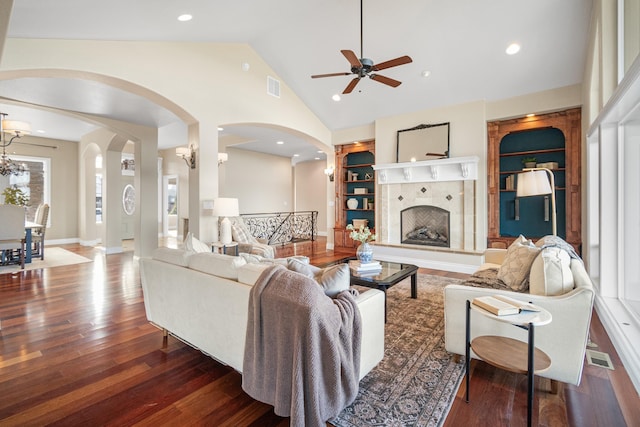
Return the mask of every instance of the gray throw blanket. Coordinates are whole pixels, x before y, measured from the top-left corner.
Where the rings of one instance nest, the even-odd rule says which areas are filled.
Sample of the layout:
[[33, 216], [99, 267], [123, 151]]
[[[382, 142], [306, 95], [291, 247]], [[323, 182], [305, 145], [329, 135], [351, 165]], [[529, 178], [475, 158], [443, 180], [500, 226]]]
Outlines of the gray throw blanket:
[[361, 329], [361, 318], [354, 296], [348, 291], [343, 291], [334, 299], [327, 297], [318, 282], [276, 264], [264, 271], [253, 287], [250, 294], [246, 340], [243, 366], [242, 387], [252, 398], [274, 406], [276, 415], [291, 417], [291, 426], [325, 426], [325, 421], [337, 415], [356, 398], [359, 384]]

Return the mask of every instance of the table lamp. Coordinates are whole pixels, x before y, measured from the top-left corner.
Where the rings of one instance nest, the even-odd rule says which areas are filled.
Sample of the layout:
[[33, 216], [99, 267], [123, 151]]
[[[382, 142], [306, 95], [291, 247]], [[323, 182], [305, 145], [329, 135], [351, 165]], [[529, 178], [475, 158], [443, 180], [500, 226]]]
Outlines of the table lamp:
[[239, 210], [238, 199], [234, 198], [218, 198], [214, 200], [213, 212], [213, 216], [218, 217], [223, 217], [223, 218], [220, 224], [220, 242], [225, 245], [231, 243], [232, 241], [231, 223], [228, 217], [235, 217], [239, 216]]
[[555, 188], [555, 184], [553, 172], [546, 168], [525, 168], [523, 173], [518, 174], [516, 197], [527, 197], [531, 196], [551, 194], [552, 226], [552, 234], [557, 236], [556, 209]]

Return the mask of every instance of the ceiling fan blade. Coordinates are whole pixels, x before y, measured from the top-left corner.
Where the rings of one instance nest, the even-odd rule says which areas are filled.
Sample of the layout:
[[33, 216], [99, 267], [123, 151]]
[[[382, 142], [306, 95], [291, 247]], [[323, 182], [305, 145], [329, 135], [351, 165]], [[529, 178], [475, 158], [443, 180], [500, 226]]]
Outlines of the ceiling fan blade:
[[360, 79], [361, 78], [357, 77], [350, 82], [343, 92], [343, 94], [347, 94], [351, 93], [356, 86], [360, 80]]
[[340, 72], [338, 73], [333, 73], [316, 75], [312, 75], [311, 78], [320, 78], [338, 76], [343, 76], [352, 74], [353, 73], [345, 72]]
[[395, 87], [399, 86], [401, 83], [400, 81], [396, 80], [380, 75], [375, 74], [371, 74], [370, 77], [372, 79], [379, 82], [390, 86]]
[[362, 65], [360, 61], [354, 52], [350, 50], [341, 50], [341, 52], [345, 57], [348, 61], [352, 67], [360, 68]]
[[413, 62], [412, 61], [412, 59], [408, 56], [404, 56], [400, 57], [374, 65], [375, 66], [371, 69], [374, 71], [378, 71], [389, 68]]

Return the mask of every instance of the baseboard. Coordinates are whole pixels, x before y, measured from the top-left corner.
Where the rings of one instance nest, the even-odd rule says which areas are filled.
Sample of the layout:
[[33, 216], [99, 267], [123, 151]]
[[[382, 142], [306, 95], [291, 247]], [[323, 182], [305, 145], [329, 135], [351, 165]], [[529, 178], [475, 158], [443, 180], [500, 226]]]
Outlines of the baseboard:
[[96, 246], [100, 244], [101, 243], [101, 239], [97, 239], [93, 240], [80, 240], [79, 242], [81, 246]]
[[317, 234], [317, 236], [324, 236], [324, 237], [328, 236], [328, 233], [325, 231], [318, 231]]
[[595, 308], [598, 315], [625, 368], [629, 377], [636, 388], [636, 392], [640, 394], [640, 348], [637, 344], [640, 340], [640, 327], [635, 320], [634, 316], [630, 313], [627, 308], [620, 300], [612, 298], [605, 298], [596, 294], [595, 303]]
[[122, 246], [118, 246], [114, 247], [103, 248], [104, 253], [108, 255], [109, 254], [123, 253], [124, 252]]
[[68, 239], [52, 239], [54, 240], [49, 239], [45, 239], [45, 246], [50, 246], [68, 244], [72, 244], [82, 242], [77, 238], [70, 238]]

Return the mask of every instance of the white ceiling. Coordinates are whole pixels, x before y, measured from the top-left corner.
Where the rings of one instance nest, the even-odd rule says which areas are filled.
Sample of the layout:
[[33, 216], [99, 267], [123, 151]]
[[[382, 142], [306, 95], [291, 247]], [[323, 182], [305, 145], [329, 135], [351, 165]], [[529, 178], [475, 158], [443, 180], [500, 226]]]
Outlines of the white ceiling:
[[[339, 51], [348, 48], [360, 56], [360, 4], [358, 0], [326, 0], [319, 2], [292, 0], [257, 0], [231, 1], [191, 0], [178, 2], [174, 0], [55, 0], [15, 0], [8, 32], [8, 37], [88, 39], [240, 42], [249, 44], [299, 96], [332, 131], [372, 123], [376, 118], [476, 100], [496, 100], [574, 84], [582, 81], [592, 0], [432, 0], [364, 0], [364, 56], [378, 63], [404, 55], [412, 56], [413, 63], [388, 69], [378, 73], [403, 82], [398, 88], [392, 88], [369, 79], [362, 80], [352, 93], [335, 102], [330, 97], [342, 92], [353, 76], [310, 79], [310, 75], [349, 71], [349, 64]], [[139, 124], [177, 129], [175, 116], [143, 99], [98, 83], [60, 79], [21, 79], [0, 84], [0, 97], [86, 112], [121, 120], [136, 117]], [[0, 99], [0, 111], [11, 114], [12, 118], [30, 121], [34, 130], [43, 129], [47, 137], [76, 140], [91, 126], [22, 110]], [[272, 144], [260, 144], [261, 133], [244, 127], [235, 129], [251, 139], [244, 148], [267, 150]], [[290, 156], [293, 144], [309, 144], [290, 135], [292, 144], [274, 147], [273, 153]], [[521, 53], [511, 56], [505, 54], [506, 47], [513, 41], [522, 45]], [[184, 12], [194, 16], [190, 22], [180, 22], [175, 18]], [[272, 133], [265, 135], [265, 141], [285, 138]], [[421, 77], [424, 70], [430, 71], [429, 78]], [[307, 147], [311, 156], [315, 148]]]

